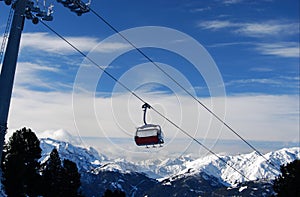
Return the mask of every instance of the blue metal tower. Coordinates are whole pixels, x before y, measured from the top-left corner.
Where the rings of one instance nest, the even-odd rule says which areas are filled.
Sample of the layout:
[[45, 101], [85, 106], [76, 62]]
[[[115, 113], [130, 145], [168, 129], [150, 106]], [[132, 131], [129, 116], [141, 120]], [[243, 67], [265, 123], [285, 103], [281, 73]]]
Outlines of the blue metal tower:
[[[12, 92], [16, 68], [17, 61], [19, 50], [21, 35], [24, 27], [25, 19], [30, 19], [36, 25], [40, 20], [49, 21], [53, 21], [52, 12], [53, 5], [48, 6], [48, 10], [41, 10], [37, 4], [36, 6], [33, 0], [0, 0], [0, 1], [4, 1], [6, 5], [11, 5], [14, 10], [14, 13], [5, 53], [2, 66], [0, 77], [0, 163], [1, 163], [4, 141], [7, 128], [7, 123]], [[57, 0], [57, 2], [61, 3], [75, 13], [80, 16], [80, 15], [89, 11], [89, 3], [84, 3], [79, 0]], [[1, 177], [1, 168], [0, 170], [0, 179]]]
[[[14, 3], [15, 9], [13, 19], [9, 36], [6, 50], [2, 66], [0, 77], [0, 162], [1, 160], [5, 134], [7, 129], [7, 122], [10, 103], [11, 98], [14, 79], [15, 73], [18, 54], [20, 42], [21, 34], [23, 29], [25, 18], [25, 10], [27, 1], [19, 0]], [[10, 3], [7, 0], [6, 3]]]

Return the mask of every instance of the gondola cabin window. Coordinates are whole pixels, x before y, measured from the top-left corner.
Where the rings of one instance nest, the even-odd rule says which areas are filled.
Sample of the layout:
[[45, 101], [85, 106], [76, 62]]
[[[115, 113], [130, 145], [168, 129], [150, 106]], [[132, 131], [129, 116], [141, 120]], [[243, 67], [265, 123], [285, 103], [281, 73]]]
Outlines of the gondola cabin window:
[[157, 131], [155, 130], [144, 130], [142, 131], [138, 131], [137, 133], [137, 137], [143, 137], [156, 136], [157, 135]]

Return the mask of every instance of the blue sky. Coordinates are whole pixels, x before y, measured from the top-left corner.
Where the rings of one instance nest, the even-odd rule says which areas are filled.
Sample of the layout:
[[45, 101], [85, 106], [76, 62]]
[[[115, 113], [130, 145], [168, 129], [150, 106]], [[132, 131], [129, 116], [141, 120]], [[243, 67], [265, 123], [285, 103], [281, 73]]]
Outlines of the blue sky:
[[[217, 64], [226, 85], [227, 94], [243, 93], [248, 92], [274, 94], [298, 94], [299, 76], [299, 1], [260, 1], [256, 2], [250, 1], [223, 1], [159, 1], [151, 2], [133, 1], [129, 3], [124, 1], [98, 2], [92, 2], [92, 8], [108, 20], [120, 31], [130, 28], [141, 26], [163, 26], [173, 28], [188, 34], [197, 40], [207, 49]], [[78, 17], [59, 4], [54, 2], [54, 21], [48, 24], [64, 36], [83, 37], [90, 37], [99, 41], [114, 33], [91, 13]], [[49, 32], [42, 24], [36, 26], [27, 21], [25, 32]], [[8, 10], [4, 4], [1, 7], [1, 29], [3, 33]], [[163, 61], [162, 53], [153, 51], [153, 55], [148, 51], [150, 57]], [[143, 58], [134, 51], [130, 59], [132, 64]], [[31, 54], [25, 54], [19, 58], [29, 58]], [[38, 55], [42, 56], [46, 54], [41, 51]], [[68, 55], [77, 55], [75, 52]], [[194, 85], [205, 86], [199, 83]], [[119, 74], [117, 69], [114, 74]], [[48, 4], [53, 2], [48, 0]]]
[[[179, 1], [141, 1], [137, 0], [127, 1], [94, 1], [90, 6], [121, 32], [133, 28], [147, 26], [160, 26], [175, 29], [188, 35], [202, 45], [208, 52], [214, 61], [222, 77], [226, 94], [222, 99], [212, 97], [203, 76], [199, 74], [192, 64], [177, 54], [163, 49], [144, 48], [143, 51], [152, 59], [167, 66], [171, 74], [177, 73], [185, 78], [197, 97], [221, 115], [247, 139], [275, 141], [299, 141], [299, 0], [272, 0], [250, 1], [245, 0]], [[23, 126], [27, 126], [39, 131], [64, 129], [75, 135], [94, 136], [131, 137], [129, 130], [133, 131], [141, 122], [141, 103], [119, 89], [113, 81], [103, 75], [97, 84], [94, 100], [84, 101], [75, 111], [72, 96], [74, 83], [80, 67], [84, 66], [84, 58], [72, 49], [41, 24], [34, 25], [27, 19], [23, 35], [10, 116], [9, 128], [14, 129]], [[150, 69], [146, 59], [136, 51], [132, 50], [117, 58], [105, 69], [119, 79], [126, 74], [134, 77], [124, 79], [126, 83], [135, 85], [133, 88], [164, 112], [188, 130], [193, 130], [200, 125], [200, 130], [205, 130], [205, 134], [195, 134], [196, 137], [235, 139], [235, 137], [223, 128], [204, 111], [178, 89], [174, 92], [169, 82], [153, 80], [153, 76], [164, 78], [162, 73]], [[54, 1], [46, 1], [54, 4], [54, 20], [46, 23], [73, 43], [86, 54], [109, 54], [129, 46], [123, 42], [107, 43], [101, 47], [103, 51], [94, 51], [99, 43], [115, 33], [91, 12], [79, 17]], [[2, 1], [0, 7], [0, 31], [4, 32], [9, 9]], [[85, 110], [84, 102], [94, 102], [94, 115], [90, 117]], [[165, 125], [167, 136], [171, 126], [152, 113], [152, 120]], [[202, 118], [191, 118], [191, 114], [197, 115], [196, 111], [190, 112], [196, 108]], [[183, 137], [176, 132], [169, 135], [170, 138]], [[210, 123], [202, 128], [202, 121]], [[125, 105], [127, 110], [118, 110]], [[165, 39], [157, 37], [163, 43]], [[141, 64], [147, 64], [142, 67], [137, 67]], [[146, 67], [145, 71], [138, 69]], [[226, 105], [221, 103], [226, 99]], [[124, 117], [130, 117], [129, 121]], [[84, 100], [85, 96], [79, 98]], [[112, 131], [108, 133], [102, 131]]]

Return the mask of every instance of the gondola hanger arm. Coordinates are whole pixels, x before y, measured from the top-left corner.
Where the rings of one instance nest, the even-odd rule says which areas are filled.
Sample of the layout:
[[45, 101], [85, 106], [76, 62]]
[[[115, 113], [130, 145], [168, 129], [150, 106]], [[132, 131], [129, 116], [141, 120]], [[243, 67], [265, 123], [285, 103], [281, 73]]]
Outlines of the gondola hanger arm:
[[144, 103], [142, 106], [144, 113], [143, 120], [145, 125], [147, 125], [146, 118], [146, 114], [147, 108], [150, 109], [151, 107], [148, 103]]

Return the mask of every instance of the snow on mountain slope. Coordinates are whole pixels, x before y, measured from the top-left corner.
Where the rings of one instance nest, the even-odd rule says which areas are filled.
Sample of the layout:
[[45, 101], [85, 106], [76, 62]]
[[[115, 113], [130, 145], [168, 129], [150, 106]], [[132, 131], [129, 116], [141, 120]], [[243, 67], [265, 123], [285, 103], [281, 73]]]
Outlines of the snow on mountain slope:
[[117, 171], [123, 173], [137, 172], [146, 174], [148, 177], [160, 180], [161, 181], [166, 179], [175, 180], [176, 177], [191, 176], [204, 172], [208, 175], [212, 176], [229, 185], [234, 185], [237, 183], [247, 181], [243, 176], [234, 170], [230, 166], [234, 167], [251, 180], [264, 179], [273, 179], [280, 173], [279, 170], [280, 165], [288, 163], [296, 159], [300, 159], [300, 154], [299, 147], [291, 148], [286, 148], [263, 155], [268, 159], [277, 167], [276, 169], [263, 158], [254, 152], [252, 153], [233, 156], [220, 156], [222, 160], [213, 155], [210, 155], [202, 158], [194, 159], [190, 156], [186, 156], [174, 159], [154, 160], [147, 160], [135, 163], [133, 162], [129, 162], [122, 158], [113, 160], [108, 159], [107, 157], [98, 153], [95, 149], [91, 148], [87, 149], [80, 147], [73, 146], [72, 144], [46, 138], [48, 139], [41, 139], [41, 147], [43, 151], [42, 161], [44, 161], [48, 158], [51, 151], [54, 147], [57, 149], [62, 159], [68, 159], [76, 162], [79, 169], [86, 171], [92, 171], [95, 175], [101, 171]]
[[142, 172], [146, 173], [147, 174], [152, 178], [159, 179], [163, 178], [180, 173], [181, 171], [185, 169], [185, 163], [192, 161], [193, 161], [192, 157], [190, 155], [186, 155], [178, 158], [172, 159], [168, 158], [164, 159], [151, 160], [147, 160], [136, 163], [137, 165], [142, 166], [143, 166]]
[[57, 149], [62, 160], [64, 159], [68, 159], [76, 163], [79, 170], [84, 170], [86, 171], [91, 170], [98, 167], [102, 165], [103, 162], [107, 160], [107, 158], [103, 155], [99, 154], [95, 149], [91, 147], [87, 149], [82, 147], [75, 146], [69, 143], [51, 139], [50, 138], [40, 139], [40, 144], [42, 151], [42, 156], [41, 161], [44, 162], [49, 158], [51, 151], [55, 148]]
[[[265, 154], [264, 157], [271, 161], [276, 167], [274, 167], [268, 163], [265, 159], [258, 155], [254, 152], [252, 153], [234, 156], [220, 156], [222, 160], [213, 155], [211, 155], [191, 161], [188, 161], [183, 164], [184, 168], [182, 171], [174, 175], [174, 177], [183, 176], [188, 176], [202, 172], [204, 172], [212, 176], [219, 178], [230, 185], [234, 185], [240, 182], [249, 181], [245, 178], [246, 176], [249, 180], [266, 179], [273, 179], [280, 174], [280, 170], [279, 172], [280, 165], [288, 163], [296, 159], [300, 159], [299, 146], [294, 148], [286, 148], [273, 152]], [[237, 169], [240, 173], [236, 172]], [[240, 175], [241, 172], [244, 176]], [[172, 179], [172, 175], [170, 178]], [[225, 161], [226, 163], [222, 162]]]

